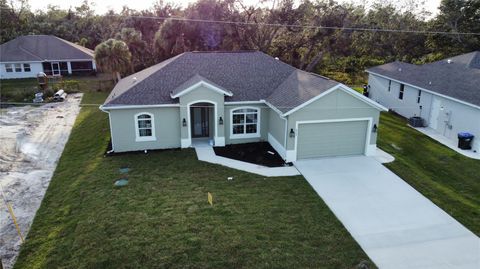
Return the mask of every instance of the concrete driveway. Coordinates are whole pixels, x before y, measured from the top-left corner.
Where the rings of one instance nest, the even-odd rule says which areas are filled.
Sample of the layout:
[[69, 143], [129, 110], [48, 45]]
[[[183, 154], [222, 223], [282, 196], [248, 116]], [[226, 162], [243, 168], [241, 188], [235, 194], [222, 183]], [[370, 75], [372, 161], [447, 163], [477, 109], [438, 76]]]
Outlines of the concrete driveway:
[[369, 157], [359, 156], [355, 157], [301, 160], [295, 163], [296, 167], [344, 225], [363, 249], [379, 268], [420, 268], [424, 269], [463, 268], [480, 269], [480, 239], [458, 222], [377, 161]]

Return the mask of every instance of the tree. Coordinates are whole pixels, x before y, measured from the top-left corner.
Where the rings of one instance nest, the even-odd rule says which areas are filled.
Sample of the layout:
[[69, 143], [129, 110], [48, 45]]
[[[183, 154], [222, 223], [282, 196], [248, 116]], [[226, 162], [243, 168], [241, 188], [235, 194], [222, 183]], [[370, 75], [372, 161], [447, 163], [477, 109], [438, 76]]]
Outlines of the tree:
[[107, 41], [103, 42], [96, 46], [94, 54], [95, 59], [96, 63], [100, 70], [112, 73], [113, 79], [118, 81], [117, 82], [121, 79], [120, 73], [125, 72], [130, 69], [131, 63], [131, 54], [128, 47], [124, 41], [113, 39], [108, 39]]
[[146, 42], [142, 38], [142, 32], [138, 31], [133, 28], [122, 28], [120, 32], [114, 38], [124, 41], [127, 45], [132, 55], [132, 72], [140, 70], [144, 68], [145, 59], [151, 58], [147, 50], [147, 46]]

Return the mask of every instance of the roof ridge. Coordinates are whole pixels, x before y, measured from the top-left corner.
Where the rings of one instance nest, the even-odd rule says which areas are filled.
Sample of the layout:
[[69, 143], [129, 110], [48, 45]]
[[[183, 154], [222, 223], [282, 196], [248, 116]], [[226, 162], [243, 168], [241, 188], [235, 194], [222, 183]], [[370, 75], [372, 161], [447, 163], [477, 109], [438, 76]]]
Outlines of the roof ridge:
[[17, 39], [19, 39], [18, 43], [19, 42], [18, 48], [34, 57], [35, 57], [43, 61], [45, 59], [43, 59], [38, 55], [37, 55], [34, 53], [30, 51], [22, 46], [22, 42], [21, 42], [24, 36], [22, 36]]
[[[74, 47], [79, 50], [80, 50], [85, 53], [89, 54], [93, 54], [91, 56], [93, 57], [94, 50], [92, 50], [83, 46], [79, 45], [64, 39], [60, 38], [56, 36], [50, 36], [57, 39], [62, 42]], [[86, 50], [88, 51], [83, 51]]]

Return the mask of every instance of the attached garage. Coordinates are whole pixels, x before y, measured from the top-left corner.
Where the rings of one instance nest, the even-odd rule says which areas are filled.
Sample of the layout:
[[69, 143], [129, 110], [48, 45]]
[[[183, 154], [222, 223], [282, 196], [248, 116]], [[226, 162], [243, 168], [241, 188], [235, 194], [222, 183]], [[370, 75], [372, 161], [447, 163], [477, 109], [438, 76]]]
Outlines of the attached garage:
[[367, 145], [369, 140], [369, 132], [371, 123], [369, 119], [353, 119], [351, 120], [334, 120], [320, 121], [298, 122], [298, 135], [296, 140], [297, 156], [297, 160], [300, 159], [338, 156], [361, 155], [365, 154]]

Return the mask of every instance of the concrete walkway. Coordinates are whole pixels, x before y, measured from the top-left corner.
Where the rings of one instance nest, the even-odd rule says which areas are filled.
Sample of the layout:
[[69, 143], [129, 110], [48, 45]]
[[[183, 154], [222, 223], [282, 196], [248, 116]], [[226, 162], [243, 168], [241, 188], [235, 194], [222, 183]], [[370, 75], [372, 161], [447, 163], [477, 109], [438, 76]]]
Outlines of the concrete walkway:
[[298, 171], [294, 166], [286, 167], [269, 167], [258, 165], [253, 164], [219, 156], [216, 155], [212, 147], [208, 145], [204, 144], [198, 144], [194, 145], [198, 160], [216, 164], [226, 166], [231, 168], [256, 174], [267, 177], [291, 176], [300, 175]]
[[475, 152], [472, 150], [463, 150], [459, 148], [457, 142], [447, 138], [433, 129], [428, 127], [426, 127], [416, 128], [409, 125], [409, 126], [426, 135], [442, 144], [463, 155], [467, 157], [480, 160], [480, 152]]
[[379, 268], [440, 269], [476, 269], [480, 268], [480, 239], [458, 222], [377, 161], [369, 157], [357, 156], [359, 157], [315, 159], [298, 161], [294, 164], [368, 255]]

